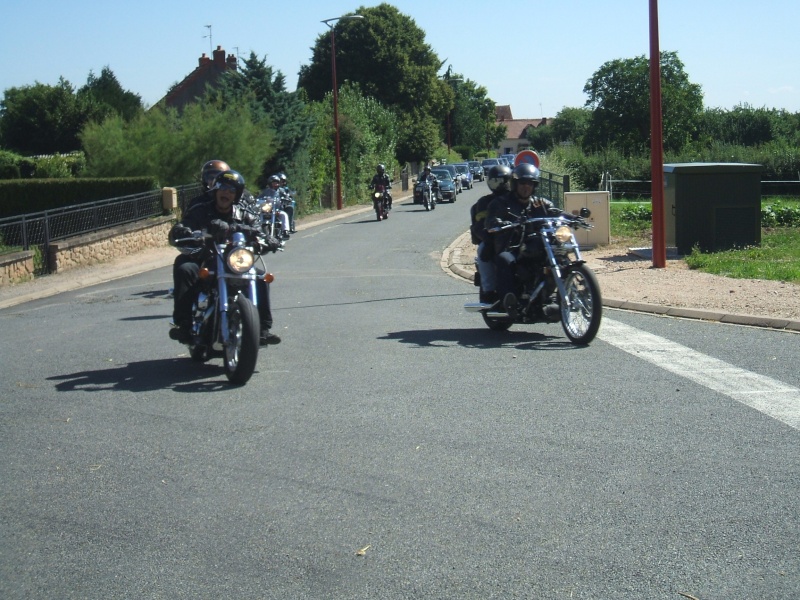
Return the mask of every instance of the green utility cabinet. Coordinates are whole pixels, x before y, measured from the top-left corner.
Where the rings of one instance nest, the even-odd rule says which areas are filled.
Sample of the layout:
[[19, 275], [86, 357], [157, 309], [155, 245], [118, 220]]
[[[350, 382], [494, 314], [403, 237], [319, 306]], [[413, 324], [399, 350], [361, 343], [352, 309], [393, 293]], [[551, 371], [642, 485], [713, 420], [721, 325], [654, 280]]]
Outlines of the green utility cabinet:
[[755, 164], [731, 163], [678, 163], [664, 165], [665, 234], [667, 246], [675, 246], [680, 255], [690, 254], [695, 245], [703, 251], [716, 251], [761, 244], [761, 177], [763, 166]]

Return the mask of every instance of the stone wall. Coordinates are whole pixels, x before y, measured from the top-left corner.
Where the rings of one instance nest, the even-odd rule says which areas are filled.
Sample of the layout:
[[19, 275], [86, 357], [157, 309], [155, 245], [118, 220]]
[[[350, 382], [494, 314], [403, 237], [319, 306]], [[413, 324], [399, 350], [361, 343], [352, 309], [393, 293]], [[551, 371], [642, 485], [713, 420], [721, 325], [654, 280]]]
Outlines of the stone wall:
[[0, 286], [4, 286], [31, 280], [34, 278], [34, 250], [16, 252], [0, 255]]
[[133, 223], [51, 243], [49, 250], [48, 261], [50, 273], [58, 273], [79, 267], [106, 262], [118, 257], [136, 253], [149, 248], [164, 247], [168, 245], [168, 233], [174, 221], [174, 216], [166, 216]]

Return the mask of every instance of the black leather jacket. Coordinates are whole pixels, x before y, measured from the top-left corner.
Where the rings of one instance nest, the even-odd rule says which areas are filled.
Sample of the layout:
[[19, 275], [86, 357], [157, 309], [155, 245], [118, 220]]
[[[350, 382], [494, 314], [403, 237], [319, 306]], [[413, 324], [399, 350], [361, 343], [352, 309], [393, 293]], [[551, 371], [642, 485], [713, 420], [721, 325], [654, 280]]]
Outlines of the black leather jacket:
[[[509, 222], [518, 222], [521, 218], [544, 217], [557, 210], [551, 202], [543, 198], [532, 197], [522, 202], [513, 191], [491, 201], [489, 205], [485, 225], [486, 231]], [[515, 234], [515, 229], [488, 234], [493, 239], [495, 252], [499, 253], [505, 250]]]
[[217, 211], [215, 201], [199, 203], [186, 212], [181, 222], [175, 224], [170, 231], [169, 236], [170, 244], [175, 245], [175, 239], [187, 237], [194, 231], [213, 228], [212, 221], [219, 220], [229, 224], [241, 224], [258, 230], [260, 223], [257, 215], [245, 211], [239, 204], [234, 204], [229, 214], [222, 214]]

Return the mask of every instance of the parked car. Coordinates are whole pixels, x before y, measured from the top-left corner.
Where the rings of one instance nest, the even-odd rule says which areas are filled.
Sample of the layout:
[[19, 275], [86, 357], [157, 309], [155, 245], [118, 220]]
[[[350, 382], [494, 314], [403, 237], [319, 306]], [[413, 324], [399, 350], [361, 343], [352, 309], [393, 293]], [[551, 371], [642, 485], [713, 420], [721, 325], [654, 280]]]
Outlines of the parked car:
[[456, 169], [461, 177], [462, 181], [462, 189], [472, 189], [473, 185], [472, 180], [472, 174], [467, 163], [454, 163], [453, 165]]
[[501, 158], [505, 158], [509, 162], [509, 166], [513, 169], [515, 165], [515, 161], [516, 155], [514, 154], [503, 154], [502, 153]]
[[484, 181], [485, 177], [484, 170], [480, 162], [476, 161], [469, 161], [468, 164], [473, 177], [473, 181]]
[[482, 160], [482, 166], [485, 174], [488, 176], [489, 171], [491, 168], [493, 166], [501, 164], [498, 158], [488, 158]]
[[463, 191], [462, 181], [454, 165], [450, 164], [445, 164], [443, 165], [439, 165], [435, 168], [440, 169], [446, 169], [450, 173], [451, 177], [455, 182], [457, 195]]
[[431, 169], [431, 173], [435, 175], [439, 182], [439, 196], [441, 201], [447, 200], [450, 202], [455, 202], [457, 193], [456, 190], [456, 184], [449, 170], [439, 167]]

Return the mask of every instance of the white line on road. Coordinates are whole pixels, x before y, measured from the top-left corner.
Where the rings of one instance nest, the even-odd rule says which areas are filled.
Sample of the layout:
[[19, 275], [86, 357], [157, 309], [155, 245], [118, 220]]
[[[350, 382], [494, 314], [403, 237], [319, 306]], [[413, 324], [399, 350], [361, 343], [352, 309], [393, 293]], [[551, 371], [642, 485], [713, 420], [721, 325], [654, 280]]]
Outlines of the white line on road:
[[800, 429], [800, 389], [793, 387], [771, 378], [750, 372], [668, 340], [606, 318], [602, 323], [599, 336], [602, 340], [628, 353], [720, 393], [759, 411], [796, 429]]

